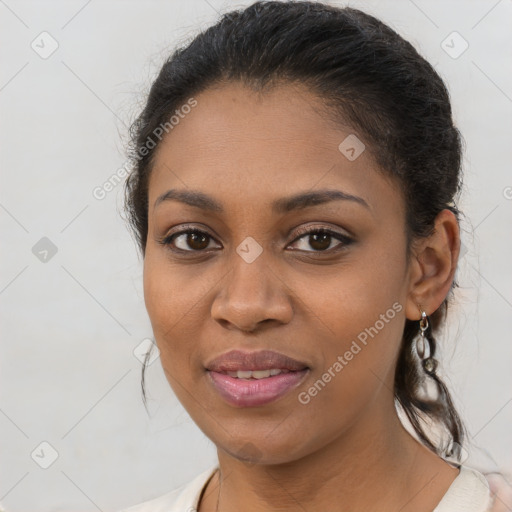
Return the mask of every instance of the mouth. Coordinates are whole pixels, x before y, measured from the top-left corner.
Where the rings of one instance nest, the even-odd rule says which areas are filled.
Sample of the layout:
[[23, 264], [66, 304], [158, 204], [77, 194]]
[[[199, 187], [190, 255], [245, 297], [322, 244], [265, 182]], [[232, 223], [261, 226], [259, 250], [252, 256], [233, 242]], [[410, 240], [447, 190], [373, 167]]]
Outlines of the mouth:
[[209, 381], [217, 393], [229, 404], [238, 407], [252, 407], [261, 406], [273, 402], [282, 397], [301, 384], [309, 373], [310, 369], [305, 363], [273, 351], [263, 351], [250, 353], [239, 351], [232, 351], [215, 359], [206, 365]]
[[[280, 372], [274, 375], [270, 375], [271, 370], [261, 371], [244, 371], [224, 373], [209, 371], [210, 380], [216, 390], [225, 401], [232, 405], [239, 407], [250, 407], [261, 406], [275, 401], [300, 385], [304, 380], [309, 372], [308, 368], [298, 371], [281, 370], [275, 369]], [[252, 376], [256, 374], [260, 376]], [[264, 374], [269, 376], [261, 376]]]
[[217, 373], [229, 375], [231, 377], [241, 379], [254, 379], [258, 380], [263, 379], [285, 373], [289, 373], [291, 371], [287, 369], [277, 369], [260, 370], [245, 370], [222, 372]]

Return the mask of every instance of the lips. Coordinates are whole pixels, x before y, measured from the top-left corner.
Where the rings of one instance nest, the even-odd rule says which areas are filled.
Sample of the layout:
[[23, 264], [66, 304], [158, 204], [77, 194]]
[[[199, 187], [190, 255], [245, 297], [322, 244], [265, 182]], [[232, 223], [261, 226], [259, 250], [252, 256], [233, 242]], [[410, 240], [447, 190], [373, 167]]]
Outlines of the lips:
[[228, 372], [249, 371], [277, 370], [300, 371], [308, 368], [307, 364], [280, 353], [270, 350], [266, 350], [255, 352], [245, 352], [238, 350], [233, 350], [215, 358], [206, 365], [206, 369], [212, 371], [222, 373]]
[[214, 388], [224, 400], [232, 406], [241, 407], [251, 407], [262, 406], [275, 401], [300, 385], [305, 379], [309, 372], [309, 367], [303, 362], [273, 351], [246, 352], [234, 350], [217, 357], [206, 365], [209, 376]]

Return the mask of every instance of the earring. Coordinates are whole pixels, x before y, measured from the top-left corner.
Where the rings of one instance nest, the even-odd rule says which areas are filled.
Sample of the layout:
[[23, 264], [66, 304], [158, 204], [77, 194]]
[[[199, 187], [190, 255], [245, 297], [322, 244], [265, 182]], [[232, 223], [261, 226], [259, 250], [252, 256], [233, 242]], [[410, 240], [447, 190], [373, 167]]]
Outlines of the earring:
[[425, 335], [425, 331], [427, 330], [429, 325], [427, 316], [425, 311], [421, 311], [421, 318], [419, 322], [420, 330], [420, 336], [416, 340], [416, 350], [420, 360], [423, 368], [426, 373], [431, 374], [435, 373], [437, 366], [437, 360], [431, 357], [431, 350], [430, 343], [428, 339]]

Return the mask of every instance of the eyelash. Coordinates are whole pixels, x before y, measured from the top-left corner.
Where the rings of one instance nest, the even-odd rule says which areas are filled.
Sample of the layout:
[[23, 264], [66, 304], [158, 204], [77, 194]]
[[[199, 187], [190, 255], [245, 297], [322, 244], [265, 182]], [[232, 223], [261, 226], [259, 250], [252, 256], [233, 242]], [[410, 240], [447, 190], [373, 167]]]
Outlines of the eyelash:
[[[333, 248], [322, 251], [317, 250], [309, 251], [303, 251], [307, 253], [326, 254], [330, 254], [344, 249], [353, 242], [353, 239], [348, 236], [324, 227], [318, 228], [301, 228], [297, 230], [296, 235], [297, 235], [291, 243], [293, 244], [307, 235], [320, 234], [330, 235], [333, 238], [340, 240], [341, 244]], [[187, 253], [203, 253], [208, 251], [208, 249], [198, 250], [186, 250], [174, 248], [171, 246], [176, 238], [182, 235], [193, 234], [203, 235], [211, 239], [215, 239], [211, 235], [204, 231], [194, 228], [190, 228], [170, 234], [158, 240], [159, 243], [173, 252], [182, 254]]]

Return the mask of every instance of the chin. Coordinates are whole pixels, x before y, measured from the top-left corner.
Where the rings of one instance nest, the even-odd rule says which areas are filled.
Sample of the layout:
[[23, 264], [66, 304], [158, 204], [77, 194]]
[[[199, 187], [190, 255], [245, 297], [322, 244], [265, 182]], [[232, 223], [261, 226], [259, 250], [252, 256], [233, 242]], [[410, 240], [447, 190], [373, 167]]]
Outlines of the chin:
[[247, 465], [274, 465], [290, 463], [308, 454], [302, 453], [298, 445], [298, 439], [289, 436], [285, 439], [276, 437], [271, 435], [267, 436], [266, 435], [249, 437], [246, 432], [242, 439], [237, 439], [233, 436], [226, 439], [222, 442], [216, 442], [217, 450], [224, 452], [233, 458]]

